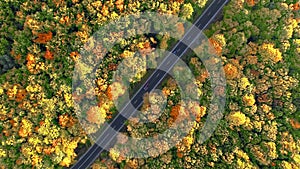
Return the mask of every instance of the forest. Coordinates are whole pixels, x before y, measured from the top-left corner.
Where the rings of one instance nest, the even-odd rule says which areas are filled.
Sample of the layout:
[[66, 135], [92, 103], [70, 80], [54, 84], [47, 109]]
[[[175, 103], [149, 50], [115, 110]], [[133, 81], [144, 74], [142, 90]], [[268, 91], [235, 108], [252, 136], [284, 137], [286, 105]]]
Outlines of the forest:
[[[126, 149], [119, 149], [117, 144], [108, 151], [100, 154], [91, 169], [136, 168], [227, 168], [248, 169], [269, 168], [300, 169], [300, 2], [296, 0], [231, 0], [208, 28], [203, 31], [219, 60], [207, 59], [213, 65], [220, 61], [226, 80], [226, 88], [212, 89], [211, 75], [207, 70], [204, 62], [191, 52], [183, 59], [195, 77], [194, 85], [198, 88], [193, 92], [201, 96], [199, 100], [191, 102], [186, 106], [181, 105], [180, 89], [174, 78], [168, 77], [160, 84], [161, 94], [151, 93], [144, 98], [141, 116], [127, 121], [125, 135], [129, 137], [144, 138], [156, 135], [168, 129], [176, 120], [182, 120], [180, 114], [189, 110], [195, 115], [192, 128], [182, 140], [172, 147], [163, 142], [156, 142], [145, 153], [149, 156], [144, 158], [126, 158]], [[118, 113], [114, 100], [122, 96], [126, 92], [132, 93], [149, 73], [142, 58], [148, 58], [154, 66], [159, 62], [153, 53], [157, 50], [170, 50], [175, 40], [167, 31], [160, 34], [141, 34], [122, 40], [107, 52], [104, 46], [96, 45], [91, 50], [94, 55], [102, 59], [95, 75], [95, 93], [98, 100], [97, 105], [78, 115], [75, 102], [82, 99], [78, 92], [72, 90], [73, 74], [76, 65], [81, 66], [83, 74], [91, 70], [79, 61], [85, 57], [81, 52], [90, 37], [104, 25], [123, 16], [149, 11], [176, 16], [192, 23], [205, 9], [211, 1], [205, 0], [81, 0], [1, 0], [0, 5], [0, 163], [0, 168], [62, 168], [71, 167], [95, 141], [90, 137], [105, 122], [110, 122]], [[210, 103], [213, 91], [227, 96], [223, 115], [211, 137], [203, 143], [199, 143], [199, 135], [211, 108]], [[123, 83], [113, 81], [113, 75], [122, 61], [127, 59], [131, 61], [122, 63], [129, 67], [134, 67], [138, 73], [131, 77], [127, 88]], [[187, 30], [185, 23], [174, 23], [177, 33], [182, 36]], [[155, 105], [165, 104], [165, 109], [160, 113]], [[116, 143], [125, 144], [127, 139], [119, 137]], [[144, 119], [152, 123], [138, 123]], [[118, 37], [118, 31], [111, 38]]]

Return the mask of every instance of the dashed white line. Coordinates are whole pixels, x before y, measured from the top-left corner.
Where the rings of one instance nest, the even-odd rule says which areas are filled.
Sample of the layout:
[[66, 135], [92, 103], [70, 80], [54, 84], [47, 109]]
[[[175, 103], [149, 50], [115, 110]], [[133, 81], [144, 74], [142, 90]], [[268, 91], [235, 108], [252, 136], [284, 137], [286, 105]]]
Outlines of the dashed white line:
[[[83, 162], [80, 164], [79, 163], [79, 168], [84, 165], [85, 161], [86, 163], [87, 161], [90, 157], [94, 157], [92, 156], [93, 154], [96, 150], [97, 149], [93, 150], [92, 150], [91, 154], [88, 155], [88, 158], [85, 158]], [[105, 132], [102, 132], [98, 138], [97, 137], [96, 142], [101, 141], [104, 139], [100, 140], [99, 140], [103, 134]], [[204, 12], [206, 12], [210, 7], [213, 3], [212, 2], [209, 6]], [[196, 22], [200, 20], [201, 17], [200, 16]], [[218, 5], [221, 1], [221, 0], [217, 3]], [[177, 44], [176, 44], [175, 48], [179, 45]], [[164, 63], [164, 60], [168, 57], [165, 57], [163, 61]], [[213, 17], [217, 14], [215, 13]], [[208, 23], [204, 26], [208, 25], [209, 21]], [[125, 104], [125, 108], [128, 104], [128, 102], [126, 106]], [[219, 12], [220, 8], [219, 10], [216, 11]], [[200, 23], [199, 28], [201, 25]], [[226, 0], [227, 3], [228, 0]], [[184, 37], [186, 35], [185, 33]], [[170, 62], [169, 60], [168, 64]], [[122, 111], [124, 108], [123, 106], [123, 108]], [[106, 134], [106, 136], [105, 139], [107, 136]], [[223, 4], [222, 6], [224, 6]], [[140, 104], [141, 106], [141, 103]], [[73, 169], [73, 166], [72, 167]]]

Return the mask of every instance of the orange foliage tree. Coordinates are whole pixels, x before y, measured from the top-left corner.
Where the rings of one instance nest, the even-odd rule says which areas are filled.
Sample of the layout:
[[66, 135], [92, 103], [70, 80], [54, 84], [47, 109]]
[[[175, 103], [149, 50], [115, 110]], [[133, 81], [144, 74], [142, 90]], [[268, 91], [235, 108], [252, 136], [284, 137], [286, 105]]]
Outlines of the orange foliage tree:
[[176, 105], [171, 108], [170, 117], [174, 120], [176, 120], [179, 114], [181, 106], [180, 105]]
[[48, 33], [40, 33], [38, 34], [38, 38], [37, 38], [34, 40], [33, 41], [37, 43], [45, 44], [52, 39], [52, 32], [49, 31]]
[[47, 47], [44, 57], [45, 57], [45, 59], [49, 60], [53, 60], [54, 59], [53, 55]]
[[219, 54], [219, 57], [222, 53], [222, 48], [221, 44], [220, 44], [215, 40], [211, 38], [209, 38], [209, 42], [214, 48], [218, 56]]
[[224, 67], [224, 70], [227, 78], [229, 79], [233, 79], [237, 77], [238, 75], [238, 68], [232, 64], [228, 63], [230, 64], [226, 64]]
[[182, 36], [184, 34], [185, 30], [183, 23], [178, 23], [177, 26], [178, 34]]
[[299, 122], [294, 119], [290, 119], [290, 123], [293, 128], [296, 129], [300, 129], [300, 122]]
[[246, 0], [246, 3], [250, 6], [254, 6], [255, 5], [255, 1], [253, 0]]
[[298, 11], [300, 8], [300, 3], [298, 2], [294, 4], [293, 5], [292, 7], [294, 11]]

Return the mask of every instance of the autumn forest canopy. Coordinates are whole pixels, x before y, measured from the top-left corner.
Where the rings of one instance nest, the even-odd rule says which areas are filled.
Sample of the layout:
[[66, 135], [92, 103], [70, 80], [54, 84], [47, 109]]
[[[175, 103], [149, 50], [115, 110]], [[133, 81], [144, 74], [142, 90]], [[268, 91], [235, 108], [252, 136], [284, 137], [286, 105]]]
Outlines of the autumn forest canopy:
[[[184, 121], [184, 116], [179, 115], [191, 113], [195, 116], [191, 130], [174, 146], [169, 145], [167, 141], [155, 142], [144, 153], [149, 156], [145, 158], [129, 158], [125, 155], [130, 150], [117, 147], [130, 141], [120, 136], [115, 146], [100, 155], [90, 168], [225, 168], [273, 168], [296, 169], [300, 168], [300, 91], [299, 83], [300, 77], [300, 2], [296, 0], [231, 0], [208, 28], [204, 32], [218, 59], [207, 58], [206, 63], [212, 66], [218, 64], [222, 65], [226, 80], [226, 88], [212, 88], [211, 73], [207, 70], [203, 61], [192, 52], [188, 53], [184, 60], [196, 79], [186, 89], [199, 95], [199, 99], [183, 104], [181, 100], [180, 88], [175, 79], [169, 76], [158, 86], [162, 93], [151, 93], [143, 98], [144, 102], [140, 109], [142, 113], [137, 117], [125, 122], [124, 136], [140, 138], [153, 137], [165, 131], [177, 121]], [[102, 45], [95, 45], [90, 48], [93, 56], [102, 58], [95, 74], [95, 87], [91, 89], [82, 88], [76, 91], [72, 91], [73, 74], [76, 63], [81, 69], [80, 73], [85, 74], [91, 70], [86, 65], [80, 62], [85, 56], [81, 54], [84, 44], [88, 42], [90, 37], [104, 25], [120, 17], [145, 11], [152, 11], [163, 14], [171, 14], [192, 22], [201, 14], [210, 2], [206, 0], [149, 0], [112, 0], [108, 1], [82, 0], [6, 0], [0, 2], [0, 160], [0, 168], [62, 168], [72, 166], [94, 142], [89, 136], [97, 131], [101, 125], [112, 120], [119, 113], [113, 101], [122, 96], [129, 91], [131, 95], [153, 70], [146, 69], [147, 63], [142, 58], [148, 58], [154, 66], [160, 63], [154, 52], [158, 50], [170, 50], [176, 40], [166, 32], [159, 34], [142, 34], [123, 39], [108, 52]], [[202, 144], [198, 142], [200, 132], [209, 114], [209, 110], [214, 108], [210, 103], [213, 91], [219, 94], [226, 94], [226, 101], [223, 116], [210, 138]], [[134, 67], [137, 72], [134, 77], [128, 78], [128, 86], [113, 80], [113, 75], [121, 63], [128, 67]], [[83, 91], [94, 90], [98, 103], [79, 115], [76, 111], [76, 101], [82, 101], [85, 105]], [[189, 29], [181, 21], [173, 24], [178, 34], [182, 35]], [[120, 32], [115, 32], [111, 38], [118, 37]], [[123, 69], [124, 74], [129, 73], [130, 69]], [[159, 105], [165, 105], [164, 110], [160, 109]], [[134, 35], [135, 30], [127, 30]], [[140, 123], [145, 119], [150, 123]]]

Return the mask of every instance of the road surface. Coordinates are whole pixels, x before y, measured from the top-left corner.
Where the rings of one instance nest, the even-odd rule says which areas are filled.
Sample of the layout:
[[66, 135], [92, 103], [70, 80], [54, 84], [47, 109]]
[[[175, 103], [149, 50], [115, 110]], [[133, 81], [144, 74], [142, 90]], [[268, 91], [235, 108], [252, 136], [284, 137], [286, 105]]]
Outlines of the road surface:
[[[183, 37], [175, 46], [170, 52], [176, 55], [178, 59], [174, 61], [174, 57], [166, 56], [162, 62], [159, 67], [163, 68], [164, 71], [157, 69], [150, 76], [145, 83], [135, 94], [132, 98], [130, 103], [127, 103], [124, 107], [119, 113], [113, 120], [110, 124], [110, 126], [103, 126], [104, 130], [101, 131], [101, 135], [97, 139], [95, 144], [91, 146], [88, 150], [71, 168], [74, 169], [85, 169], [89, 167], [98, 157], [104, 150], [103, 146], [107, 149], [113, 146], [113, 143], [116, 139], [116, 131], [120, 131], [128, 117], [132, 116], [136, 109], [142, 105], [143, 101], [143, 97], [146, 92], [149, 92], [156, 88], [160, 83], [166, 76], [168, 72], [186, 52], [190, 46], [194, 43], [196, 38], [199, 38], [199, 35], [195, 28], [191, 27], [186, 33]], [[202, 30], [206, 28], [220, 11], [223, 7], [229, 0], [214, 0], [203, 13], [196, 21], [194, 24], [198, 29]], [[115, 131], [111, 131], [114, 129]]]

